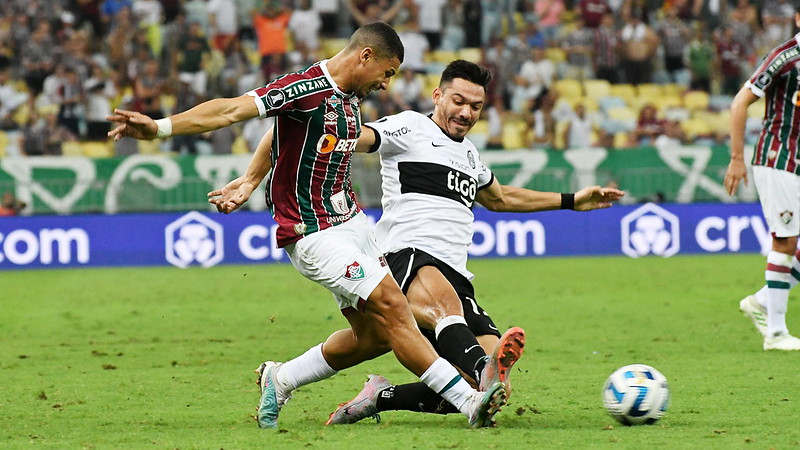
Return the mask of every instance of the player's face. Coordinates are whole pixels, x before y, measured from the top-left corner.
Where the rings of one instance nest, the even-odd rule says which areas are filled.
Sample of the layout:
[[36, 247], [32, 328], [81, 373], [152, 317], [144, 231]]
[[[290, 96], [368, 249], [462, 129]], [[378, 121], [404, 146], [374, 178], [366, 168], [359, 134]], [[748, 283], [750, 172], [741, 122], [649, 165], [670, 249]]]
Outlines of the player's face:
[[371, 91], [377, 91], [388, 88], [390, 79], [397, 73], [400, 63], [399, 59], [396, 56], [390, 59], [378, 57], [373, 54], [368, 58], [362, 61], [362, 67], [363, 73], [359, 84], [355, 91], [356, 95], [362, 98], [366, 97]]
[[454, 138], [463, 138], [479, 118], [485, 101], [485, 89], [479, 85], [461, 78], [456, 78], [441, 88], [435, 88], [433, 95], [434, 108], [433, 119], [447, 134]]

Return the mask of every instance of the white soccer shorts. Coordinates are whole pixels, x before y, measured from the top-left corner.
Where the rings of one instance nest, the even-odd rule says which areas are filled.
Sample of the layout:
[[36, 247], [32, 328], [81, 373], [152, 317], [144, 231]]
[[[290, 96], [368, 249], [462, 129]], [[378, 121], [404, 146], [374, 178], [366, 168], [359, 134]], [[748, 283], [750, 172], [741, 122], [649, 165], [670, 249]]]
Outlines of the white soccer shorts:
[[800, 235], [800, 176], [790, 172], [762, 166], [753, 166], [753, 181], [758, 193], [763, 213], [770, 231], [778, 237], [792, 237]]
[[372, 292], [389, 272], [375, 240], [373, 233], [365, 214], [361, 212], [347, 222], [309, 235], [286, 247], [287, 253], [294, 267], [307, 278], [323, 286], [333, 293], [340, 309], [359, 308], [359, 299], [367, 299]]

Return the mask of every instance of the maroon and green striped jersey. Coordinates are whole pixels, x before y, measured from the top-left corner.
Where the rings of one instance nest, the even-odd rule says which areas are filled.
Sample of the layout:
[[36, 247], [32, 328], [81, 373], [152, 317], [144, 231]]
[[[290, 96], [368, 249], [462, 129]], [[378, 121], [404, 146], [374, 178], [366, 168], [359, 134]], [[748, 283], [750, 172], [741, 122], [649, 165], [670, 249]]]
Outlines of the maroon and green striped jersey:
[[361, 132], [360, 100], [357, 96], [342, 92], [331, 78], [325, 60], [299, 72], [285, 75], [265, 86], [246, 93], [254, 97], [261, 117], [276, 116], [275, 131], [271, 152], [272, 168], [267, 180], [266, 201], [278, 225], [276, 240], [280, 248], [296, 241], [306, 235], [346, 222], [360, 211], [351, 185], [350, 174], [350, 160]]
[[757, 97], [765, 98], [766, 105], [762, 131], [755, 148], [752, 164], [770, 167], [798, 174], [800, 170], [797, 159], [798, 145], [800, 141], [800, 85], [800, 33], [798, 35], [771, 51], [762, 62], [753, 75], [745, 84]]

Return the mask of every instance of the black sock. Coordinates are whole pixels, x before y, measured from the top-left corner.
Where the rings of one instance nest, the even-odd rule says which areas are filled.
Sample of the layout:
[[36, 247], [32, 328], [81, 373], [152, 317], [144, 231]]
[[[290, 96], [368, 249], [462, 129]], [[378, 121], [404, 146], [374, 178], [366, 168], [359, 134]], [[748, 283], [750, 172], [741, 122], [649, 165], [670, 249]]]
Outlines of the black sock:
[[469, 329], [466, 324], [460, 323], [454, 323], [442, 329], [437, 337], [438, 350], [441, 356], [458, 368], [464, 373], [479, 381], [480, 374], [486, 362], [486, 354], [474, 335]]
[[442, 414], [459, 413], [458, 409], [421, 382], [407, 384], [392, 386], [380, 392], [376, 401], [376, 405], [379, 411], [403, 410], [406, 411]]

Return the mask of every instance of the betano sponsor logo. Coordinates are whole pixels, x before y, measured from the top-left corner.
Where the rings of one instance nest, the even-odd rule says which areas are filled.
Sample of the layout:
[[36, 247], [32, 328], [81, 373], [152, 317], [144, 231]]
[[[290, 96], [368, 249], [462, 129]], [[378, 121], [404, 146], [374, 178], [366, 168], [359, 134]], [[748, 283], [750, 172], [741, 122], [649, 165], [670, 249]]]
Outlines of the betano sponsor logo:
[[333, 135], [329, 134], [324, 134], [319, 138], [317, 145], [317, 151], [320, 153], [325, 154], [333, 152], [352, 152], [356, 149], [357, 139], [340, 139]]

